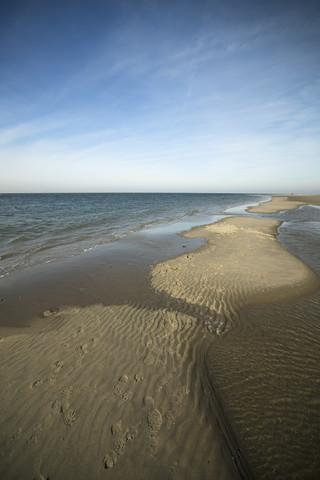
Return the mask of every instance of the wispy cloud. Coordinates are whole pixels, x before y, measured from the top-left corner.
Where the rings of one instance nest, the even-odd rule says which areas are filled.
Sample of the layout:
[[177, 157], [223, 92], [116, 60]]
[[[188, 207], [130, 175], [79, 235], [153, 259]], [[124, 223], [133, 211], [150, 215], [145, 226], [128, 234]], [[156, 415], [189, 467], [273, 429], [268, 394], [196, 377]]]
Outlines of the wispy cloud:
[[[316, 39], [320, 40], [320, 33], [314, 28], [315, 20], [311, 14], [292, 7], [284, 9], [258, 5], [245, 4], [242, 10], [232, 4], [215, 2], [215, 11], [208, 3], [195, 7], [194, 2], [172, 3], [145, 2], [142, 7], [133, 8], [130, 2], [119, 5], [105, 6], [109, 15], [96, 31], [87, 31], [87, 41], [68, 49], [68, 53], [54, 51], [53, 58], [46, 57], [46, 48], [53, 39], [46, 36], [46, 47], [41, 47], [37, 29], [25, 28], [37, 50], [34, 58], [27, 62], [23, 55], [34, 51], [27, 44], [19, 50], [19, 43], [11, 44], [12, 58], [5, 57], [6, 76], [0, 84], [0, 160], [4, 174], [0, 181], [0, 190], [30, 182], [39, 190], [42, 182], [53, 190], [55, 185], [84, 190], [86, 179], [90, 189], [127, 188], [153, 189], [170, 188], [208, 189], [211, 178], [213, 191], [218, 184], [227, 186], [227, 179], [234, 175], [232, 185], [239, 190], [240, 183], [255, 186], [261, 184], [260, 177], [273, 182], [271, 170], [287, 184], [310, 166], [311, 178], [320, 172], [315, 167], [320, 152], [319, 55]], [[59, 42], [73, 40], [69, 29], [63, 28]]]

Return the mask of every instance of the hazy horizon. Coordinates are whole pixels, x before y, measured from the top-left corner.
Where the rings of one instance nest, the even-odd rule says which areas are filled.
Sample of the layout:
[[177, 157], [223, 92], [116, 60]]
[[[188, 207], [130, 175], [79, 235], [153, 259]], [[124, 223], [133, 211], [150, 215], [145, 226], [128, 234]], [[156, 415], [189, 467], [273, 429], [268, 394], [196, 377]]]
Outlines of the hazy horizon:
[[178, 194], [184, 195], [188, 194], [201, 195], [256, 195], [268, 196], [277, 195], [320, 195], [319, 188], [318, 191], [276, 191], [269, 190], [271, 191], [222, 191], [190, 191], [178, 190], [174, 191], [158, 190], [151, 191], [143, 190], [131, 190], [126, 191], [116, 190], [104, 190], [91, 190], [83, 191], [77, 190], [61, 191], [57, 190], [47, 191], [6, 191], [0, 192], [0, 195], [19, 195], [28, 194], [32, 195], [69, 194], [93, 194], [144, 194], [149, 195], [156, 194]]

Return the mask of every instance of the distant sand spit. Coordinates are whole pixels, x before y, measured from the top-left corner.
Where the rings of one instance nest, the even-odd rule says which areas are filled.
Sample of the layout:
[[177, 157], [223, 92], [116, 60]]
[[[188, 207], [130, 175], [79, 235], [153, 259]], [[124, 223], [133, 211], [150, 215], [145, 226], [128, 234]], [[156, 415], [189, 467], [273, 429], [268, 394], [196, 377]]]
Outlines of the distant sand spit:
[[267, 214], [278, 213], [284, 210], [292, 210], [298, 208], [303, 205], [320, 205], [320, 195], [290, 195], [286, 196], [278, 195], [273, 195], [271, 200], [267, 202], [262, 203], [257, 206], [248, 207], [247, 211], [251, 213], [263, 213]]
[[177, 312], [124, 306], [96, 306], [83, 308], [71, 307], [49, 315], [50, 329], [7, 337], [0, 341], [1, 374], [0, 435], [1, 449], [0, 479], [57, 479], [76, 478], [81, 480], [96, 479], [210, 479], [215, 478], [224, 479], [237, 478], [235, 471], [221, 453], [221, 445], [216, 426], [200, 406], [207, 394], [201, 382], [202, 366], [198, 356], [204, 353], [197, 345], [203, 346], [205, 332], [192, 317]]
[[239, 310], [245, 307], [263, 303], [263, 304], [289, 300], [312, 293], [319, 288], [320, 282], [317, 274], [276, 240], [277, 228], [281, 223], [277, 220], [242, 217], [232, 217], [208, 226], [198, 227], [184, 234], [188, 237], [205, 237], [209, 243], [196, 252], [183, 255], [156, 265], [152, 272], [152, 284], [155, 289], [166, 293], [175, 298], [181, 298], [190, 303], [204, 306], [211, 311], [212, 328], [216, 333], [221, 334], [236, 322]]

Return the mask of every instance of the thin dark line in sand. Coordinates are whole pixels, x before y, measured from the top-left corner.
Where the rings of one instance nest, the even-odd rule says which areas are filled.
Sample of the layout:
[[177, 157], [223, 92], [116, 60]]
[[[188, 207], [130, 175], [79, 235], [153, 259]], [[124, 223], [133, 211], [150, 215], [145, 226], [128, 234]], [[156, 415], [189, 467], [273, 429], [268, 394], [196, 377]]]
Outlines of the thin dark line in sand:
[[[230, 456], [234, 467], [239, 476], [243, 480], [254, 480], [254, 477], [245, 455], [241, 450], [235, 433], [226, 415], [220, 398], [211, 380], [212, 379], [206, 366], [205, 353], [202, 355], [200, 344], [198, 351], [202, 357], [202, 367], [205, 367], [206, 379], [206, 388], [210, 391], [209, 410], [212, 417], [216, 422], [220, 435], [221, 440]], [[198, 324], [206, 325], [208, 320], [212, 315], [212, 311], [207, 307], [189, 303], [183, 299], [171, 297], [169, 294], [162, 292], [157, 292], [157, 308], [165, 308], [170, 311], [177, 312], [192, 316], [197, 319]]]
[[218, 427], [224, 440], [230, 455], [235, 468], [239, 475], [242, 480], [253, 480], [254, 478], [246, 458], [244, 454], [242, 453], [240, 448], [235, 434], [226, 416], [220, 399], [214, 387], [211, 382], [210, 389], [211, 387], [211, 404], [215, 415], [217, 419]]

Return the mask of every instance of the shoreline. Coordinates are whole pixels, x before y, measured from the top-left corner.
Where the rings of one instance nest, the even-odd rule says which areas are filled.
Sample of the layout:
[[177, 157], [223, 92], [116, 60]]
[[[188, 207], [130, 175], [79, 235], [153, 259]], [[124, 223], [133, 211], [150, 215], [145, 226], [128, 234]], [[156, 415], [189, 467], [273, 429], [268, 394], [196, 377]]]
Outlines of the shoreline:
[[[307, 342], [305, 332], [300, 332], [300, 344], [295, 362], [305, 363], [305, 369], [302, 375], [300, 371], [295, 372], [292, 368], [292, 352], [282, 345], [278, 348], [281, 352], [281, 357], [277, 359], [272, 368], [277, 372], [279, 362], [287, 361], [282, 382], [297, 374], [290, 393], [294, 398], [296, 385], [305, 383], [305, 371], [312, 371], [320, 345], [317, 323], [320, 306], [320, 279], [316, 272], [308, 266], [277, 240], [278, 228], [282, 222], [248, 217], [225, 218], [214, 224], [195, 228], [185, 233], [186, 237], [204, 236], [208, 241], [207, 245], [192, 253], [158, 264], [153, 271], [152, 285], [159, 291], [207, 309], [210, 315], [209, 330], [223, 336], [218, 345], [215, 341], [209, 348], [207, 354], [207, 371], [211, 380], [212, 401], [224, 427], [224, 432], [231, 432], [231, 437], [225, 436], [226, 441], [231, 445], [237, 442], [253, 470], [254, 478], [270, 478], [266, 469], [267, 464], [262, 468], [252, 455], [256, 448], [255, 443], [248, 442], [247, 434], [261, 443], [260, 431], [257, 436], [255, 430], [260, 427], [254, 422], [251, 431], [242, 425], [244, 415], [250, 424], [250, 412], [247, 407], [251, 400], [250, 395], [240, 409], [237, 399], [238, 394], [242, 399], [242, 390], [238, 391], [236, 373], [234, 377], [235, 387], [231, 384], [230, 373], [238, 371], [233, 367], [243, 364], [247, 369], [245, 360], [247, 349], [252, 349], [251, 342], [248, 342], [248, 333], [264, 354], [265, 347], [264, 342], [257, 341], [255, 332], [250, 324], [246, 325], [248, 312], [260, 312], [259, 308], [269, 313], [271, 321], [278, 323], [278, 318], [273, 318], [273, 306], [268, 311], [268, 305], [279, 304], [279, 311], [289, 312], [286, 323], [295, 325], [295, 306], [305, 305], [302, 315], [303, 320], [312, 319], [316, 346], [309, 347], [310, 351], [305, 356], [303, 344]], [[309, 439], [307, 449], [305, 434], [301, 432], [301, 444], [295, 440], [306, 460], [303, 467], [307, 476], [320, 466], [320, 459]], [[256, 213], [277, 213], [284, 210], [296, 209], [311, 202], [310, 198], [305, 202], [287, 204], [283, 199], [272, 198], [267, 208], [254, 206]], [[304, 384], [306, 402], [310, 401], [309, 409], [315, 414], [314, 400], [317, 396], [317, 388]], [[240, 363], [237, 357], [234, 365], [230, 364], [230, 348], [238, 349], [242, 356]], [[260, 388], [263, 392], [263, 397], [269, 398], [268, 393], [272, 388], [272, 383], [263, 382]], [[249, 368], [254, 370], [257, 355], [254, 347], [248, 358], [251, 363]], [[253, 275], [255, 269], [270, 276], [261, 282], [261, 278]], [[273, 466], [282, 476], [287, 474], [282, 464]], [[284, 335], [291, 335], [291, 329], [301, 329], [299, 323], [286, 331]], [[262, 460], [268, 443], [262, 440], [263, 444], [260, 460]], [[312, 197], [312, 203], [320, 204], [320, 196]], [[248, 268], [248, 248], [251, 252], [251, 264]], [[254, 238], [252, 243], [246, 234], [249, 230]], [[239, 341], [246, 345], [243, 351], [237, 345]], [[241, 257], [247, 256], [243, 261], [236, 258], [235, 251]], [[293, 458], [290, 458], [292, 472], [295, 471]], [[316, 439], [317, 429], [315, 425], [312, 439]], [[217, 363], [221, 366], [225, 376], [216, 367]], [[247, 370], [248, 379], [252, 376], [252, 370]], [[247, 477], [245, 473], [243, 478], [248, 478], [252, 475], [249, 470]], [[265, 422], [270, 424], [270, 418], [266, 417]], [[286, 415], [286, 411], [281, 409], [281, 415]], [[244, 379], [241, 379], [240, 385], [245, 385]], [[259, 388], [257, 395], [261, 403]], [[273, 251], [270, 256], [265, 253], [269, 251]], [[292, 415], [299, 415], [297, 409]], [[230, 282], [235, 277], [237, 283]], [[282, 457], [290, 456], [285, 452]], [[279, 357], [279, 353], [275, 351], [275, 356]], [[268, 289], [273, 281], [273, 288]], [[239, 417], [236, 424], [234, 417]], [[243, 291], [239, 291], [239, 283]], [[264, 405], [268, 412], [268, 404]], [[285, 258], [288, 263], [282, 263]], [[268, 350], [274, 347], [270, 344]], [[277, 435], [281, 438], [280, 430]], [[277, 250], [280, 255], [277, 259]], [[209, 292], [208, 285], [212, 286]]]
[[277, 239], [278, 229], [282, 222], [275, 220], [250, 217], [230, 217], [210, 225], [195, 228], [184, 234], [187, 238], [205, 237], [208, 243], [197, 251], [157, 264], [152, 273], [152, 285], [157, 291], [164, 292], [175, 298], [181, 298], [191, 304], [199, 305], [211, 310], [217, 333], [222, 333], [228, 326], [229, 319], [236, 315], [237, 311], [249, 306], [290, 300], [303, 297], [313, 293], [319, 289], [320, 283], [318, 275], [298, 258], [287, 250]]
[[[0, 336], [9, 334], [14, 329], [22, 328], [26, 331], [33, 328], [46, 327], [48, 323], [48, 317], [44, 312], [55, 312], [61, 308], [76, 305], [83, 307], [98, 304], [135, 304], [137, 300], [141, 303], [151, 303], [154, 292], [148, 284], [149, 271], [154, 264], [172, 256], [176, 256], [185, 251], [191, 251], [203, 245], [203, 239], [186, 239], [174, 234], [161, 235], [153, 235], [153, 244], [147, 236], [140, 232], [129, 238], [124, 238], [91, 251], [81, 256], [54, 263], [39, 266], [31, 270], [22, 271], [1, 279], [2, 287], [1, 295], [4, 300], [0, 304], [2, 319], [0, 323]], [[6, 317], [10, 318], [10, 322], [5, 321]], [[157, 244], [161, 244], [161, 249], [157, 248]]]
[[[126, 301], [111, 303], [112, 291], [107, 302], [76, 303], [47, 310], [39, 325], [32, 329], [16, 330], [14, 334], [0, 340], [0, 353], [2, 361], [1, 385], [5, 394], [2, 399], [1, 472], [5, 479], [23, 478], [27, 474], [38, 480], [51, 476], [59, 479], [68, 476], [68, 471], [77, 472], [77, 478], [105, 478], [106, 470], [111, 479], [144, 477], [177, 479], [210, 478], [252, 478], [251, 465], [257, 478], [263, 478], [252, 458], [241, 429], [233, 420], [237, 412], [224, 390], [223, 382], [234, 368], [226, 361], [230, 355], [222, 348], [237, 345], [235, 336], [246, 338], [250, 331], [251, 342], [256, 343], [255, 334], [243, 313], [249, 308], [263, 308], [267, 304], [295, 303], [297, 299], [312, 295], [319, 289], [320, 281], [317, 274], [283, 246], [276, 238], [280, 221], [268, 218], [242, 217], [233, 216], [207, 226], [193, 228], [170, 247], [174, 258], [159, 260], [151, 272], [151, 286], [148, 275], [151, 257], [147, 257], [145, 266], [137, 276], [137, 265], [126, 267], [101, 278], [101, 282], [107, 279], [112, 290], [112, 283], [127, 290]], [[220, 353], [219, 360], [224, 377], [216, 369], [216, 351]], [[272, 198], [270, 207], [282, 210], [282, 204]], [[95, 272], [95, 263], [84, 279], [89, 280]], [[121, 250], [122, 242], [114, 262], [118, 261], [125, 250]], [[146, 251], [142, 244], [140, 261]], [[104, 265], [110, 267], [110, 257]], [[204, 246], [203, 237], [209, 238]]]
[[[149, 269], [155, 264], [180, 255], [185, 252], [192, 252], [203, 246], [204, 242], [202, 238], [188, 238], [183, 236], [183, 232], [179, 235], [172, 233], [152, 235], [153, 241], [160, 243], [160, 249], [152, 247], [148, 237], [142, 232], [127, 237], [100, 247], [79, 256], [21, 271], [0, 279], [2, 288], [0, 307], [1, 311], [0, 332], [0, 337], [14, 332], [21, 328], [27, 329], [45, 327], [48, 319], [43, 319], [45, 312], [58, 310], [61, 306], [76, 305], [82, 306], [99, 303], [109, 304], [135, 302], [134, 298], [141, 295], [145, 297], [146, 282], [139, 279], [149, 276]], [[308, 205], [311, 200], [316, 204], [320, 205], [320, 195], [314, 195], [298, 196], [305, 202], [294, 203], [297, 196], [273, 195], [271, 200], [247, 209], [251, 213], [275, 213], [281, 211], [285, 208], [297, 208], [301, 205]], [[125, 288], [123, 288], [123, 277], [127, 278]], [[104, 289], [106, 284], [110, 285], [110, 289]], [[124, 290], [129, 294], [121, 295]], [[5, 320], [10, 317], [10, 321]]]
[[257, 206], [253, 206], [246, 209], [249, 213], [261, 213], [268, 214], [279, 213], [285, 210], [295, 210], [301, 206], [312, 205], [320, 206], [320, 194], [308, 195], [300, 194], [302, 195], [282, 195], [278, 194], [276, 195], [271, 195], [271, 200], [261, 203]]

